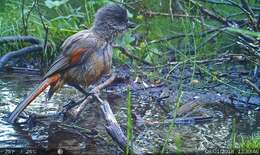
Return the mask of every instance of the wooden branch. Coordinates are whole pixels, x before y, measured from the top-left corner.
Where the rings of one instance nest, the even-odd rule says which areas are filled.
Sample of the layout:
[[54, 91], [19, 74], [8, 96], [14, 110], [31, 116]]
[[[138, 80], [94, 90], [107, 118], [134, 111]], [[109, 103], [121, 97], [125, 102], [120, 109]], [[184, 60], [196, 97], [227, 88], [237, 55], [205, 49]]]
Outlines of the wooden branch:
[[11, 58], [16, 57], [30, 53], [34, 52], [38, 52], [42, 50], [43, 49], [43, 45], [33, 45], [28, 47], [27, 47], [14, 51], [10, 52], [6, 54], [0, 58], [0, 70], [3, 69], [4, 66]]
[[[107, 80], [103, 83], [94, 88], [91, 92], [94, 92], [94, 94], [87, 97], [81, 104], [74, 112], [74, 115], [75, 113], [77, 118], [79, 115], [85, 108], [88, 103], [95, 98], [100, 104], [101, 111], [106, 122], [106, 123], [105, 127], [107, 132], [112, 138], [120, 147], [124, 152], [126, 152], [127, 146], [127, 139], [124, 134], [113, 113], [108, 102], [106, 100], [102, 100], [98, 94], [97, 95], [96, 90], [99, 90], [104, 88], [111, 84], [114, 80], [115, 80], [116, 76], [115, 74], [111, 74], [113, 75]], [[134, 153], [136, 154], [140, 154], [137, 150], [133, 150]]]
[[244, 79], [243, 82], [244, 82], [254, 90], [255, 90], [256, 93], [260, 95], [260, 89], [253, 83], [249, 80], [248, 79]]
[[33, 45], [19, 49], [18, 50], [9, 52], [0, 58], [0, 69], [1, 71], [4, 67], [4, 66], [11, 58], [21, 56], [29, 53], [42, 51], [44, 47], [41, 43], [42, 42], [38, 39], [32, 36], [7, 36], [5, 37], [0, 37], [0, 44], [2, 44], [12, 42], [28, 42], [35, 45]]
[[108, 102], [104, 100], [102, 100], [96, 93], [95, 96], [96, 100], [97, 99], [100, 104], [100, 106], [103, 116], [106, 121], [106, 127], [105, 125], [106, 130], [108, 133], [112, 138], [120, 147], [124, 152], [126, 152], [127, 144], [127, 139], [124, 134], [119, 124], [118, 124], [116, 119], [110, 107]]
[[199, 18], [199, 16], [194, 16], [182, 14], [175, 14], [177, 13], [173, 14], [161, 12], [145, 11], [147, 12], [144, 12], [144, 16], [145, 15], [149, 17], [158, 16], [169, 16], [173, 17], [171, 18], [176, 17], [191, 18]]
[[113, 48], [116, 48], [120, 50], [123, 54], [132, 59], [134, 59], [147, 65], [153, 66], [153, 64], [138, 57], [134, 55], [133, 55], [127, 51], [127, 49], [121, 46], [115, 45], [113, 45]]
[[[127, 139], [124, 134], [114, 115], [111, 109], [109, 104], [106, 100], [102, 100], [99, 96], [100, 95], [94, 94], [95, 98], [97, 99], [100, 104], [100, 107], [105, 120], [106, 120], [106, 127], [105, 125], [106, 130], [108, 133], [112, 138], [118, 144], [122, 150], [126, 153], [127, 149], [131, 149], [131, 147], [128, 147]], [[133, 152], [135, 154], [144, 154], [137, 150], [136, 151], [133, 147], [133, 150], [129, 152]]]
[[28, 42], [32, 44], [41, 44], [41, 41], [38, 39], [32, 36], [8, 36], [4, 37], [0, 37], [0, 44], [12, 42]]

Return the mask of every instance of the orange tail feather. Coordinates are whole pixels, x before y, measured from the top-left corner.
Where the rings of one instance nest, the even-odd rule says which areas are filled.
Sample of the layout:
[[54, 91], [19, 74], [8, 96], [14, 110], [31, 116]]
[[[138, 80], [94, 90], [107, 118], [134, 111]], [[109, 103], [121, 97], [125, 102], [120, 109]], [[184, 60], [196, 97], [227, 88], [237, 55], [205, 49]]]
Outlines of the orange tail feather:
[[47, 78], [35, 89], [25, 98], [25, 100], [18, 105], [8, 118], [7, 122], [13, 123], [15, 122], [17, 118], [20, 114], [30, 103], [34, 101], [36, 97], [40, 95], [48, 86], [54, 84], [60, 80], [60, 74], [55, 74]]

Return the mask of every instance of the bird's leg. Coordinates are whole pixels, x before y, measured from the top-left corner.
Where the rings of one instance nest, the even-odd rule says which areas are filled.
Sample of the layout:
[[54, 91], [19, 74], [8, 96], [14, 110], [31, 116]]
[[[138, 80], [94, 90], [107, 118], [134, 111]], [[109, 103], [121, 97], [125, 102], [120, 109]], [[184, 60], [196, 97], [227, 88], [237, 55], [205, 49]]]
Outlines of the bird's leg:
[[44, 102], [46, 106], [48, 104], [46, 103], [50, 100], [54, 93], [55, 92], [54, 87], [51, 86], [49, 89], [48, 93], [46, 95], [45, 102]]
[[76, 102], [72, 100], [67, 104], [62, 107], [66, 110], [64, 111], [67, 111], [76, 106], [82, 103], [87, 97], [91, 95], [91, 93], [86, 92], [85, 89], [82, 88], [79, 84], [73, 83], [69, 83], [67, 84], [73, 87], [79, 91], [86, 96], [83, 96], [85, 97]]
[[109, 75], [110, 77], [105, 81], [94, 88], [89, 92], [92, 94], [99, 94], [101, 89], [105, 88], [106, 87], [112, 83], [115, 79], [116, 78], [116, 74], [114, 73], [109, 73]]
[[[111, 77], [104, 82], [100, 84], [91, 90], [90, 93], [94, 95], [94, 96], [99, 95], [100, 91], [101, 90], [109, 85], [115, 80], [116, 76], [116, 74], [112, 74]], [[79, 116], [82, 111], [84, 110], [87, 105], [88, 102], [85, 102], [85, 98], [82, 103], [76, 108], [78, 109], [73, 109], [73, 112], [72, 112], [75, 117], [75, 118]], [[86, 100], [88, 99], [90, 98], [86, 98]]]
[[79, 91], [87, 97], [92, 93], [90, 93], [86, 92], [85, 89], [82, 88], [79, 84], [73, 83], [69, 83], [67, 84], [73, 87]]

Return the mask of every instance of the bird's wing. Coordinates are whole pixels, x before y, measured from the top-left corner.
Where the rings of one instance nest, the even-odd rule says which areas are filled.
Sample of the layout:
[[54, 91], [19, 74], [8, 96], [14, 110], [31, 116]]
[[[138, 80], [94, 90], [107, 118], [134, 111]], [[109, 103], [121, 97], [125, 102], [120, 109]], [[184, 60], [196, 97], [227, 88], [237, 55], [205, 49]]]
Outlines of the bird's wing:
[[85, 31], [81, 31], [66, 39], [61, 48], [62, 49], [62, 53], [61, 54], [54, 62], [51, 66], [47, 73], [45, 74], [44, 78], [46, 78], [54, 74], [54, 73], [61, 72], [67, 69], [75, 66], [79, 64], [81, 64], [82, 60], [81, 59], [83, 54], [88, 56], [96, 50], [96, 46], [97, 42], [96, 38], [91, 34]]

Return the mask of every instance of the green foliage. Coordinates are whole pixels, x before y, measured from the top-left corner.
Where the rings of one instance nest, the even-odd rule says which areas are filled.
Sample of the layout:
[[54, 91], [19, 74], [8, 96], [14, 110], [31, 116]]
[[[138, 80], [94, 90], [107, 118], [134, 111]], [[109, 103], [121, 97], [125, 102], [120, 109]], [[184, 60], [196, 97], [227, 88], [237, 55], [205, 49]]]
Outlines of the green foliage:
[[232, 127], [231, 131], [232, 129], [231, 134], [231, 149], [235, 149], [236, 147], [236, 138], [237, 134], [236, 129], [236, 119], [233, 119], [232, 122]]
[[[62, 42], [69, 36], [79, 31], [91, 26], [93, 21], [96, 10], [97, 9], [109, 1], [104, 0], [100, 1], [84, 0], [86, 1], [76, 0], [72, 2], [67, 0], [58, 1], [56, 0], [47, 0], [43, 1], [39, 1], [39, 8], [44, 22], [48, 28], [48, 41], [49, 47], [47, 53], [42, 54], [46, 60], [52, 60], [48, 63], [51, 63], [53, 58], [60, 52], [59, 48]], [[45, 37], [45, 31], [41, 22], [39, 12], [36, 8], [35, 2], [31, 0], [12, 1], [8, 0], [9, 1], [1, 1], [3, 7], [4, 5], [4, 9], [0, 10], [0, 36], [19, 35], [31, 35], [39, 38], [43, 41]], [[11, 45], [13, 46], [5, 46], [0, 47], [1, 55], [11, 50], [20, 48], [25, 45], [16, 44]], [[13, 10], [15, 11], [8, 11]]]
[[55, 7], [59, 7], [59, 6], [68, 2], [68, 0], [63, 0], [59, 1], [55, 0], [56, 1], [50, 0], [45, 0], [45, 4], [48, 8], [52, 9], [51, 8]]
[[238, 145], [240, 145], [240, 149], [245, 150], [259, 150], [260, 148], [260, 135], [256, 135], [251, 137], [250, 137], [247, 139], [242, 138], [242, 140], [240, 144]]
[[181, 154], [181, 150], [182, 142], [181, 138], [179, 134], [177, 134], [175, 138], [175, 142], [177, 150], [176, 152], [180, 154]]
[[128, 88], [127, 93], [127, 141], [128, 143], [127, 147], [126, 154], [132, 154], [132, 143], [133, 131], [133, 127], [132, 112], [132, 101], [131, 92], [130, 88]]
[[[163, 146], [161, 150], [161, 154], [164, 154], [167, 148], [167, 146], [170, 136], [172, 136], [172, 135], [174, 128], [176, 118], [179, 107], [181, 103], [181, 100], [183, 93], [181, 90], [181, 88], [180, 86], [179, 94], [178, 94], [174, 110], [172, 114], [173, 114], [173, 118], [171, 123], [168, 129], [168, 132], [166, 137], [165, 138]], [[180, 148], [181, 142], [180, 138], [176, 138], [175, 143], [176, 141], [177, 148], [178, 150], [176, 151], [181, 151], [179, 150]]]
[[[159, 13], [169, 13], [169, 0], [162, 1], [152, 0], [142, 0], [132, 6], [137, 10], [129, 8], [128, 12], [129, 18], [139, 24], [137, 28], [132, 32], [127, 34], [116, 42], [126, 47], [135, 55], [149, 62], [156, 64], [164, 64], [169, 61], [168, 57], [169, 49], [176, 49], [175, 57], [176, 61], [182, 61], [191, 57], [194, 61], [216, 56], [220, 47], [231, 44], [233, 40], [228, 34], [222, 33], [211, 39], [214, 34], [206, 34], [206, 37], [201, 37], [200, 33], [204, 31], [205, 27], [198, 20], [201, 15], [201, 11], [190, 3], [184, 3], [185, 10], [191, 17], [176, 17], [172, 20], [170, 16], [157, 15], [153, 16], [146, 15], [141, 11], [151, 11]], [[45, 0], [39, 2], [43, 18], [49, 29], [48, 42], [51, 46], [48, 50], [48, 53], [44, 53], [45, 58], [54, 58], [59, 52], [59, 48], [64, 39], [73, 34], [85, 28], [91, 27], [97, 9], [107, 3], [112, 3], [108, 0], [76, 0], [72, 1], [64, 0]], [[23, 35], [27, 31], [28, 34], [38, 37], [44, 41], [45, 36], [45, 32], [42, 26], [38, 13], [35, 8], [33, 0], [28, 0], [14, 1], [6, 0], [1, 2], [0, 21], [0, 36], [17, 35]], [[239, 8], [222, 5], [221, 6], [208, 2], [202, 4], [209, 10], [213, 10], [221, 16], [237, 19], [242, 19], [246, 17], [245, 15], [235, 15], [242, 12]], [[114, 59], [120, 63], [131, 63], [129, 59], [123, 55], [118, 51], [114, 51]], [[147, 44], [151, 41], [158, 40], [165, 37], [175, 36], [176, 35], [184, 34], [187, 36], [154, 44]], [[241, 29], [228, 28], [227, 31], [246, 34], [259, 37], [259, 33]], [[221, 25], [214, 20], [209, 19], [205, 19], [205, 24], [210, 28], [216, 28]], [[134, 33], [140, 34], [141, 38], [136, 44], [135, 39], [131, 34]], [[11, 50], [11, 46], [5, 47], [5, 46], [0, 49], [3, 54]], [[27, 18], [26, 27], [25, 27], [22, 14]], [[251, 6], [256, 4], [250, 1]], [[124, 3], [132, 2], [126, 0]], [[22, 46], [18, 44], [15, 48]], [[23, 14], [22, 11], [22, 6], [24, 6]]]
[[244, 34], [255, 37], [260, 38], [260, 33], [258, 32], [254, 32], [242, 29], [236, 28], [227, 28], [228, 31], [235, 32], [240, 34]]

